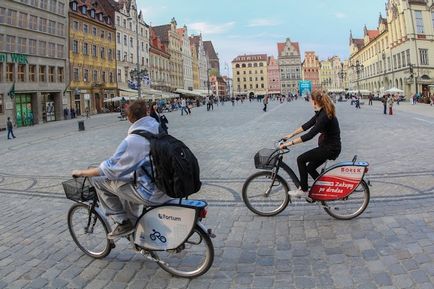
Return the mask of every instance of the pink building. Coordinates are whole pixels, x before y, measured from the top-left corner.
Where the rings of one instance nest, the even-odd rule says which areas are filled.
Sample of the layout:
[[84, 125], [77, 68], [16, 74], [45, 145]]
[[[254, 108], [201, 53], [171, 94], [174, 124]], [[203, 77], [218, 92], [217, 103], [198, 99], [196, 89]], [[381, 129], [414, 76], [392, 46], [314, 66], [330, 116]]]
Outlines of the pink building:
[[305, 58], [302, 64], [303, 70], [303, 79], [306, 80], [310, 80], [312, 83], [312, 90], [315, 90], [320, 88], [320, 63], [314, 51], [306, 51], [305, 54]]
[[267, 62], [268, 60], [268, 94], [281, 94], [280, 74], [278, 62], [274, 57], [275, 56], [269, 56]]

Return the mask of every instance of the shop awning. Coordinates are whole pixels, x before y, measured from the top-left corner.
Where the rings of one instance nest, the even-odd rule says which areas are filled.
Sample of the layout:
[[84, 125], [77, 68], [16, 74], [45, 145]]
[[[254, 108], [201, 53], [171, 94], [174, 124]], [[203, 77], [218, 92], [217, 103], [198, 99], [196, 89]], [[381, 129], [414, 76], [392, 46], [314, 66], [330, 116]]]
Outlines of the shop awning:
[[181, 94], [189, 96], [202, 97], [203, 95], [198, 91], [192, 90], [194, 91], [182, 89], [176, 89], [176, 92]]

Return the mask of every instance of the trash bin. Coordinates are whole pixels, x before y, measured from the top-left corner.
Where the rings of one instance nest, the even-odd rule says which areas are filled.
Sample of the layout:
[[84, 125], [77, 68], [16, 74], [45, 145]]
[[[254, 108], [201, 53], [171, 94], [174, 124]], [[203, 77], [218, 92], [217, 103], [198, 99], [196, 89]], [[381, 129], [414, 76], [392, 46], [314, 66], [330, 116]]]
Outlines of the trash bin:
[[85, 121], [82, 120], [78, 121], [78, 127], [79, 131], [84, 131], [85, 129], [84, 122]]

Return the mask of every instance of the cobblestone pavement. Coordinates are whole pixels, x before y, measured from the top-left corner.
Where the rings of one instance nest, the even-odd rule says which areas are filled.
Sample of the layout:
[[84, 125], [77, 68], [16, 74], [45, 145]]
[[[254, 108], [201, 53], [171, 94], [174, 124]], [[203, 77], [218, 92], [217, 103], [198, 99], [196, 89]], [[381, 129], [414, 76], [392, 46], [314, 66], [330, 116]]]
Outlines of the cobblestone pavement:
[[[209, 213], [205, 223], [215, 231], [217, 238], [212, 240], [217, 251], [214, 263], [208, 274], [193, 280], [174, 278], [121, 243], [104, 260], [95, 260], [83, 255], [73, 242], [66, 227], [66, 213], [72, 203], [64, 198], [60, 183], [68, 178], [71, 170], [99, 162], [113, 152], [128, 128], [127, 122], [119, 121], [114, 114], [96, 116], [85, 121], [86, 131], [78, 133], [76, 120], [71, 120], [15, 130], [16, 140], [7, 141], [3, 131], [0, 135], [0, 219], [0, 288], [434, 288], [434, 190], [433, 135], [434, 113], [398, 109], [395, 116], [382, 115], [381, 103], [375, 102], [373, 107], [363, 105], [360, 111], [346, 103], [337, 103], [338, 115], [342, 131], [343, 151], [338, 161], [349, 160], [356, 154], [370, 163], [371, 203], [364, 214], [352, 221], [338, 221], [331, 218], [318, 206], [296, 202], [278, 216], [270, 218], [254, 216], [242, 203], [240, 193], [244, 179], [254, 171], [253, 156], [260, 148], [273, 146], [273, 141], [297, 127], [312, 115], [310, 105], [303, 101], [281, 104], [272, 101], [266, 114], [261, 111], [261, 104], [256, 102], [240, 104], [233, 107], [228, 103], [219, 106], [208, 112], [202, 107], [195, 109], [191, 116], [180, 116], [178, 112], [168, 114], [170, 132], [187, 143], [199, 159], [204, 186], [198, 197], [209, 201]], [[294, 167], [296, 155], [316, 145], [314, 141], [294, 148], [285, 161]]]

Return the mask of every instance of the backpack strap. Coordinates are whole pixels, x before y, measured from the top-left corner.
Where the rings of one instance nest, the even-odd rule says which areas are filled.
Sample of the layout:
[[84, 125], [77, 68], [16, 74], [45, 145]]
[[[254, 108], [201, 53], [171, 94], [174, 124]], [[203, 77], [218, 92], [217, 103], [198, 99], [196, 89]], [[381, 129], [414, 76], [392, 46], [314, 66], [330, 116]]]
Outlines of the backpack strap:
[[[151, 142], [152, 139], [154, 139], [158, 138], [158, 135], [153, 134], [148, 131], [144, 130], [134, 130], [136, 131], [132, 131], [131, 134], [135, 134], [141, 136], [145, 138]], [[146, 175], [150, 178], [152, 182], [155, 182], [155, 177], [154, 179], [153, 172], [154, 170], [152, 162], [152, 158], [150, 156], [151, 171], [151, 175], [142, 165], [142, 169]], [[137, 180], [136, 171], [134, 171], [134, 184], [136, 184]]]

